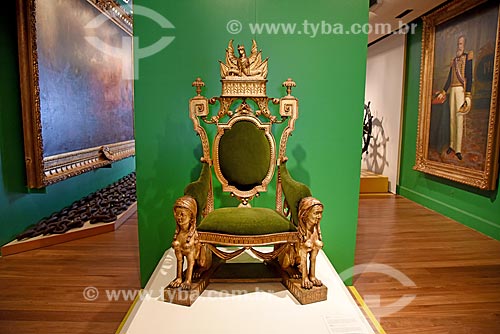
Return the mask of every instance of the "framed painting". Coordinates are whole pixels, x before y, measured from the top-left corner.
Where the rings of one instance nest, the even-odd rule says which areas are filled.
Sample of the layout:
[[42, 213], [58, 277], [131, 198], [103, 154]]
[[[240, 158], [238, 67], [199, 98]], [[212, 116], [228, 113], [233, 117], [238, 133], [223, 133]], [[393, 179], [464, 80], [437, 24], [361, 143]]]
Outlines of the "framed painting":
[[133, 76], [132, 17], [113, 0], [17, 0], [18, 37], [21, 95], [27, 184], [29, 188], [41, 188], [76, 175], [107, 165], [135, 154], [133, 115]]
[[452, 2], [423, 18], [422, 54], [418, 126], [415, 170], [451, 180], [485, 190], [493, 190], [497, 187], [499, 147], [498, 94], [499, 66], [499, 1], [460, 0]]

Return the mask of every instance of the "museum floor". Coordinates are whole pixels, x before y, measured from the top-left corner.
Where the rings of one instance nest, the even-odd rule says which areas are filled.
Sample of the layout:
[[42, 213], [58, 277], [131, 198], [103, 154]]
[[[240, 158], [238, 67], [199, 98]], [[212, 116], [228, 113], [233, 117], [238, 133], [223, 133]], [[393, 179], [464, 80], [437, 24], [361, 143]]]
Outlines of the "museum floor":
[[[366, 271], [354, 278], [354, 284], [380, 322], [386, 333], [433, 333], [479, 333], [484, 334], [500, 332], [500, 243], [401, 197], [400, 196], [364, 196], [360, 197], [358, 236], [356, 258], [357, 269]], [[133, 216], [116, 231], [23, 253], [0, 258], [0, 334], [49, 333], [114, 333], [125, 316], [139, 287], [137, 231], [137, 215]], [[398, 310], [408, 300], [409, 296], [413, 297], [409, 304]], [[113, 294], [121, 291], [130, 291], [126, 294]]]

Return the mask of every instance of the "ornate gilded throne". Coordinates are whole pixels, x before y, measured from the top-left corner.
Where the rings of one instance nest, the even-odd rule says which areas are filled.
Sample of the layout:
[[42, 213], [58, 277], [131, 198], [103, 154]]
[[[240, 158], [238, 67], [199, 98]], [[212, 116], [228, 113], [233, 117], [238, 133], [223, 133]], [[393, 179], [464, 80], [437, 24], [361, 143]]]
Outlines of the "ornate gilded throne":
[[[326, 300], [327, 289], [315, 275], [316, 256], [323, 245], [320, 228], [323, 206], [321, 202], [311, 196], [311, 191], [307, 186], [292, 179], [286, 167], [286, 149], [288, 138], [293, 132], [298, 115], [298, 100], [290, 94], [296, 83], [289, 78], [283, 84], [288, 94], [281, 98], [271, 98], [266, 95], [267, 71], [268, 59], [263, 60], [255, 41], [252, 41], [251, 55], [247, 56], [243, 46], [238, 46], [238, 56], [234, 56], [234, 49], [231, 40], [226, 51], [226, 62], [220, 62], [222, 93], [219, 97], [207, 98], [201, 95], [202, 80], [198, 77], [192, 84], [196, 89], [196, 96], [189, 101], [189, 114], [202, 145], [203, 153], [201, 160], [202, 166], [199, 179], [186, 187], [183, 195], [174, 203], [174, 215], [177, 225], [172, 244], [177, 260], [176, 278], [165, 289], [165, 300], [178, 304], [191, 305], [205, 288], [222, 263], [235, 257], [248, 249], [270, 267], [275, 268], [282, 282], [302, 304]], [[237, 207], [214, 208], [212, 168], [223, 190], [240, 201]], [[275, 208], [251, 207], [251, 200], [266, 190], [274, 179], [276, 184], [276, 195]], [[210, 152], [209, 137], [205, 128], [211, 126], [217, 127]], [[282, 128], [279, 146], [274, 138], [273, 126]], [[209, 107], [218, 103], [219, 107], [217, 114], [211, 117]], [[279, 115], [272, 115], [270, 104], [279, 105]], [[271, 251], [265, 252], [255, 246], [274, 246]]]

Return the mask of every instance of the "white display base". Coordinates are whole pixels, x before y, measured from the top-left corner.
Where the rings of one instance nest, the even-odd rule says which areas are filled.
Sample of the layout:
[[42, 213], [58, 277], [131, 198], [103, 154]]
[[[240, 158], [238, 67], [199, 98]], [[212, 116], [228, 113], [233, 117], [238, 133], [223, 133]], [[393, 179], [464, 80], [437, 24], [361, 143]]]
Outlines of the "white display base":
[[[300, 305], [289, 291], [280, 283], [211, 283], [191, 307], [172, 304], [163, 301], [163, 289], [175, 277], [175, 256], [173, 250], [169, 248], [164, 255], [139, 298], [133, 306], [118, 333], [136, 334], [173, 333], [250, 333], [281, 333], [370, 334], [374, 333], [364, 316], [325, 254], [321, 251], [317, 258], [317, 276], [328, 288], [328, 300], [306, 305]], [[230, 262], [253, 262], [258, 261], [250, 253], [245, 253]], [[260, 251], [268, 251], [270, 248], [264, 248]]]

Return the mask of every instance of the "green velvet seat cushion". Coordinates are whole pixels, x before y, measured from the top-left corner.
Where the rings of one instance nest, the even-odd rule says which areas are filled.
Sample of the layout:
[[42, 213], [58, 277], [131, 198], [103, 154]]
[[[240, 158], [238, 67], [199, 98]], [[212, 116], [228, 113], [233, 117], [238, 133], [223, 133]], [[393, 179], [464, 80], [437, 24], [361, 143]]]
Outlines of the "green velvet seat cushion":
[[206, 216], [197, 227], [198, 231], [237, 235], [259, 235], [275, 233], [288, 232], [296, 231], [296, 229], [290, 221], [276, 211], [268, 208], [221, 208], [213, 211]]

